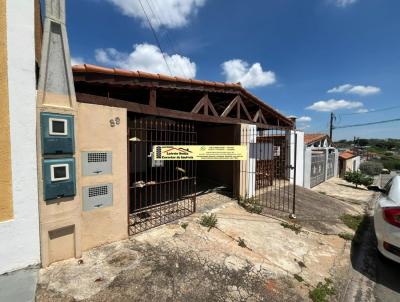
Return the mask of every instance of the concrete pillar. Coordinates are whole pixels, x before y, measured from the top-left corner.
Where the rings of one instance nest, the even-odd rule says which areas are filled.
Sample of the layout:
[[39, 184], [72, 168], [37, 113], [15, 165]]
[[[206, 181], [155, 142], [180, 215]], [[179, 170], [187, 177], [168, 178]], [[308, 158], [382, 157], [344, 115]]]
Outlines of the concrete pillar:
[[255, 196], [256, 159], [254, 151], [257, 137], [257, 132], [256, 125], [241, 124], [240, 130], [241, 132], [240, 145], [246, 145], [248, 149], [248, 160], [240, 161], [239, 190], [239, 196], [243, 198], [250, 198]]
[[324, 180], [325, 182], [328, 178], [328, 174], [329, 162], [328, 158], [329, 160], [329, 149], [327, 148], [324, 149], [325, 159], [325, 176]]
[[[301, 186], [305, 185], [304, 184], [304, 133], [305, 132], [296, 130], [296, 133], [295, 131], [291, 131], [290, 140], [290, 164], [293, 168], [294, 167], [295, 163], [294, 157], [295, 153], [295, 134], [297, 134], [297, 149], [296, 154], [297, 152], [296, 167], [296, 185]], [[293, 183], [294, 179], [294, 168], [290, 172], [290, 182]]]
[[[80, 257], [82, 252], [81, 243], [81, 217], [82, 207], [80, 197], [80, 162], [77, 132], [77, 107], [67, 34], [65, 20], [65, 0], [45, 0], [46, 13], [44, 21], [43, 37], [37, 98], [37, 121], [38, 175], [41, 255], [42, 266], [46, 267], [52, 262], [72, 257]], [[75, 154], [68, 156], [76, 159], [76, 195], [72, 197], [65, 197], [48, 201], [44, 200], [42, 160], [48, 156], [42, 156], [41, 131], [42, 126], [40, 117], [42, 112], [72, 115], [75, 121], [74, 137], [75, 145]], [[66, 155], [53, 155], [58, 158], [66, 157]]]
[[339, 153], [337, 149], [335, 149], [334, 154], [335, 154], [334, 167], [334, 177], [338, 177], [339, 175]]

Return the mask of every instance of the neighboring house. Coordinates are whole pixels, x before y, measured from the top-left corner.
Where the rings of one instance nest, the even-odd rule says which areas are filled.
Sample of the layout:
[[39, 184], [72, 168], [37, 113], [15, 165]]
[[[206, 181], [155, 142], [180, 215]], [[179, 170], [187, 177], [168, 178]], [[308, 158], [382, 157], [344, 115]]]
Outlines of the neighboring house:
[[361, 160], [360, 156], [356, 155], [354, 152], [347, 150], [348, 151], [341, 152], [339, 156], [339, 171], [340, 177], [344, 177], [344, 174], [349, 171], [354, 172], [359, 170]]
[[38, 59], [35, 53], [35, 41], [34, 36], [38, 33], [36, 41], [40, 41], [40, 27], [34, 26], [40, 23], [39, 7], [37, 1], [19, 0], [0, 0], [0, 143], [0, 274], [40, 263], [37, 169], [36, 154], [36, 76], [35, 64], [38, 64]]
[[307, 188], [311, 188], [329, 179], [338, 175], [338, 151], [334, 146], [328, 135], [322, 133], [310, 134], [304, 134], [300, 131], [297, 130], [298, 136], [301, 132], [304, 137], [302, 145], [298, 145], [297, 150], [303, 149], [303, 157], [297, 160], [297, 166], [298, 174], [302, 172], [303, 177], [297, 177], [296, 182], [297, 185]]

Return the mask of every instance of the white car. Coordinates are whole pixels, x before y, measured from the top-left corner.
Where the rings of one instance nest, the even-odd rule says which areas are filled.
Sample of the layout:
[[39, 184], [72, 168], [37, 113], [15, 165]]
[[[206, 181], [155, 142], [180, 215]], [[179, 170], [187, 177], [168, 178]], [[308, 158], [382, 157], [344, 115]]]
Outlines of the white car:
[[372, 187], [372, 190], [377, 190], [383, 193], [375, 204], [374, 221], [375, 231], [378, 243], [378, 249], [382, 255], [400, 264], [400, 176], [395, 176], [386, 184], [384, 188]]

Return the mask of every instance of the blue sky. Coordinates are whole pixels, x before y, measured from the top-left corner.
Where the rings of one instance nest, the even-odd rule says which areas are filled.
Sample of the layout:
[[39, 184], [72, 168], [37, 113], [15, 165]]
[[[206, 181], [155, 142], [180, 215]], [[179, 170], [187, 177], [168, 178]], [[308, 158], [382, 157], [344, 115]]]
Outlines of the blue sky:
[[[308, 132], [326, 131], [330, 108], [337, 116], [337, 125], [344, 125], [400, 118], [400, 108], [375, 112], [371, 111], [400, 105], [400, 17], [400, 0], [252, 0], [247, 1], [231, 0], [140, 0], [159, 38], [169, 69], [159, 50], [148, 24], [139, 0], [68, 0], [67, 5], [67, 25], [73, 62], [82, 62], [121, 68], [137, 69], [217, 81], [239, 81], [252, 92], [285, 114], [303, 117], [298, 124]], [[400, 121], [388, 124], [334, 130], [334, 139], [362, 137], [400, 138]], [[351, 115], [346, 114], [365, 111], [370, 112]]]

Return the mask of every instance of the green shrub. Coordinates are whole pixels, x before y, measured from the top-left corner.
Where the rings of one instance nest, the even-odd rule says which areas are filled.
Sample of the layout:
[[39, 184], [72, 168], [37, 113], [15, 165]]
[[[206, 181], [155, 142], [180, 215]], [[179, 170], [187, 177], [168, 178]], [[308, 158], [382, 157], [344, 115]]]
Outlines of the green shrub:
[[348, 227], [353, 230], [356, 231], [364, 219], [365, 215], [358, 215], [342, 214], [344, 215], [340, 216], [340, 220]]
[[379, 175], [381, 171], [383, 168], [383, 164], [379, 162], [373, 161], [368, 161], [360, 164], [360, 171], [365, 174], [368, 175], [373, 175], [371, 176]]
[[363, 173], [358, 171], [354, 172], [353, 172], [350, 171], [345, 173], [344, 179], [348, 182], [355, 184], [356, 188], [360, 185], [368, 186], [372, 184], [373, 182], [373, 178], [364, 174]]

